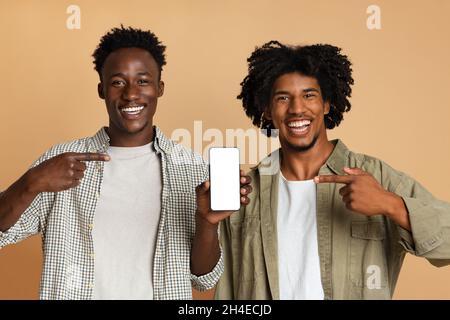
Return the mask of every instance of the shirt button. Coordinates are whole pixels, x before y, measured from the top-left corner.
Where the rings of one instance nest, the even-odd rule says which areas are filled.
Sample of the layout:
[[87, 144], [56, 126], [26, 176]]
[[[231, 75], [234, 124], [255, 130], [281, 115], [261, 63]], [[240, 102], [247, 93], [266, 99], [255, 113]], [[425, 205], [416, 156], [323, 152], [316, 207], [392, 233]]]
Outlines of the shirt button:
[[89, 288], [93, 288], [94, 287], [93, 283], [89, 283], [88, 286]]
[[96, 195], [97, 200], [100, 196], [100, 193], [98, 191], [96, 194]]
[[89, 256], [89, 257], [94, 258], [95, 254], [94, 253], [90, 253]]
[[92, 230], [94, 226], [93, 224], [88, 224], [88, 228]]

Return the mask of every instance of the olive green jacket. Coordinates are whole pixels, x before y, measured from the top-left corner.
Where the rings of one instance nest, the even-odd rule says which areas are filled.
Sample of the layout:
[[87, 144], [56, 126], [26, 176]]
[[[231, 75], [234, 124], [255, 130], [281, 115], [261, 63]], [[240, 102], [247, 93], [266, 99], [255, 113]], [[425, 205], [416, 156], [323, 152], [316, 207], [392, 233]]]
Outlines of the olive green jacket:
[[[335, 174], [344, 175], [343, 167], [358, 167], [373, 175], [386, 190], [393, 192], [402, 197], [409, 213], [412, 232], [409, 232], [382, 215], [369, 217], [347, 210], [338, 191], [343, 185], [330, 183], [317, 185], [317, 231], [321, 278], [325, 299], [391, 299], [406, 252], [428, 259], [435, 267], [450, 264], [450, 205], [435, 198], [417, 182], [403, 173], [395, 170], [380, 160], [361, 154], [352, 153], [340, 140], [334, 141], [335, 147], [327, 162], [319, 170], [320, 175]], [[250, 172], [253, 190], [250, 196], [251, 203], [221, 223], [220, 230], [221, 245], [224, 253], [225, 270], [217, 286], [215, 295], [216, 299], [279, 299], [279, 288], [277, 242], [277, 222], [279, 165], [278, 150], [266, 158]]]

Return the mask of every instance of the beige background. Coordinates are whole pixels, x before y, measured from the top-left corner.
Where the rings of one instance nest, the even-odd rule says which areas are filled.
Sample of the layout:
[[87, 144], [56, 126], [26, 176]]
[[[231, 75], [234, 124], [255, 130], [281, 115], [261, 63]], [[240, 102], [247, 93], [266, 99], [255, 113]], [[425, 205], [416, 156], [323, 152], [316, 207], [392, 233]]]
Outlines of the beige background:
[[[353, 150], [376, 156], [414, 177], [439, 198], [450, 202], [450, 148], [450, 107], [450, 42], [448, 36], [450, 29], [450, 0], [415, 1], [317, 0], [248, 0], [110, 1], [10, 1], [0, 0], [0, 71], [1, 108], [0, 143], [1, 152], [0, 189], [5, 189], [22, 174], [37, 157], [53, 144], [90, 135], [107, 122], [106, 110], [96, 94], [97, 77], [90, 57], [101, 35], [108, 29], [121, 23], [153, 30], [167, 46], [168, 64], [163, 73], [166, 89], [158, 108], [156, 122], [169, 136], [175, 128], [192, 129], [194, 120], [203, 120], [203, 128], [249, 128], [251, 124], [242, 111], [238, 100], [239, 84], [246, 73], [246, 59], [255, 46], [272, 39], [288, 43], [305, 44], [321, 42], [341, 46], [354, 63], [355, 86], [352, 100], [353, 108], [340, 127], [330, 132], [330, 138], [341, 137]], [[0, 299], [37, 299], [41, 263], [40, 238], [36, 237], [0, 250]], [[434, 268], [424, 260], [409, 256], [404, 265], [395, 295], [396, 299], [450, 299], [450, 268]], [[382, 15], [382, 30], [369, 31], [366, 26], [367, 8], [371, 4], [380, 5]], [[72, 3], [81, 7], [81, 30], [66, 29], [67, 8]], [[211, 293], [195, 296], [208, 299]]]

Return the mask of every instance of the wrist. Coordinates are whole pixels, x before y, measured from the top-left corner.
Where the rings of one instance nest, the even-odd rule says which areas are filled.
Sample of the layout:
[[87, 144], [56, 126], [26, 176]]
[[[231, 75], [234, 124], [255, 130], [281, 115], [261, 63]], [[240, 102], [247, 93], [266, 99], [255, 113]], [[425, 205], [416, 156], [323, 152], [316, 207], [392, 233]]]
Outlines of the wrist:
[[218, 224], [215, 224], [210, 222], [199, 214], [197, 212], [196, 219], [196, 233], [217, 233], [218, 228]]
[[34, 168], [32, 168], [25, 173], [23, 177], [24, 189], [26, 193], [33, 194], [37, 194], [41, 192], [40, 188], [34, 173]]
[[391, 192], [386, 192], [386, 197], [384, 201], [384, 215], [391, 219], [395, 217], [397, 211], [398, 205], [398, 199], [399, 197], [395, 194]]
[[411, 225], [409, 217], [408, 210], [403, 200], [403, 198], [393, 193], [391, 193], [390, 205], [386, 215], [394, 222], [401, 227], [411, 232]]

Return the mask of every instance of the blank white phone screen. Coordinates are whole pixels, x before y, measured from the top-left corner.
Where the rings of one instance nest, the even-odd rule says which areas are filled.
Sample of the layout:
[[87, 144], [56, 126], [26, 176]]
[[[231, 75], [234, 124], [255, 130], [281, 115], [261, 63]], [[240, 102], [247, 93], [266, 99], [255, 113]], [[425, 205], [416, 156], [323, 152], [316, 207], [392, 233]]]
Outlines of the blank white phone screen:
[[218, 148], [214, 147], [209, 150], [210, 182], [211, 209], [215, 211], [228, 210], [239, 210], [240, 206], [240, 191], [239, 148]]

